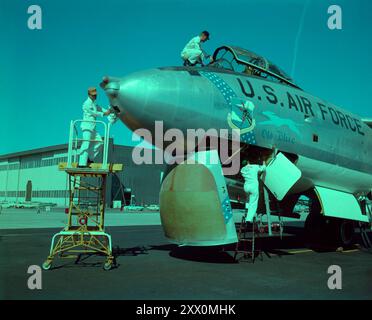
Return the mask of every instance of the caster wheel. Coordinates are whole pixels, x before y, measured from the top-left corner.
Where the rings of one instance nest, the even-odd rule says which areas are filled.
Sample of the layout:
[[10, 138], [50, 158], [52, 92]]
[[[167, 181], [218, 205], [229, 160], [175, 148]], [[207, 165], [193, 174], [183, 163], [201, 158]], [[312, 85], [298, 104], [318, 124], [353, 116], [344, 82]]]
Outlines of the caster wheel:
[[50, 269], [52, 265], [52, 261], [47, 261], [49, 260], [45, 261], [42, 265], [42, 269], [45, 270], [50, 270]]
[[113, 266], [112, 262], [105, 262], [103, 266], [103, 268], [106, 272], [107, 271], [111, 270]]

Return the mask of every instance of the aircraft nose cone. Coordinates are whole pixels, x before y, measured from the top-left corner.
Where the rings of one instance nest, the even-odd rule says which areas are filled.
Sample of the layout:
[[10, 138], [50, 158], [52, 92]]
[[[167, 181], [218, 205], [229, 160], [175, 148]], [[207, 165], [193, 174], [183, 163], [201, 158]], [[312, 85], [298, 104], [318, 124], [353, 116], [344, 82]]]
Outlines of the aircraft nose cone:
[[105, 91], [109, 98], [116, 98], [120, 88], [120, 83], [118, 79], [111, 78], [107, 76], [105, 76], [102, 81], [100, 85]]
[[169, 79], [156, 69], [138, 72], [119, 79], [110, 77], [105, 77], [100, 85], [105, 91], [109, 99], [112, 106], [116, 106], [121, 111], [120, 116], [121, 120], [133, 131], [139, 128], [148, 128], [151, 132], [156, 120], [163, 120], [165, 124], [170, 118], [174, 111], [173, 103], [171, 97], [175, 98], [177, 94], [174, 81], [169, 82]]

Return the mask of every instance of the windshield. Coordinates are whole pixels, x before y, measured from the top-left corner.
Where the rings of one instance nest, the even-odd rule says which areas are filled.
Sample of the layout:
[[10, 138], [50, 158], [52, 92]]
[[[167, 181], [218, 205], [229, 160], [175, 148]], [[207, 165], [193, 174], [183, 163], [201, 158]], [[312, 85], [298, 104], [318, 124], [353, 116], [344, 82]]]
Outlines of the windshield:
[[216, 50], [213, 55], [214, 59], [213, 67], [221, 68], [237, 72], [268, 78], [277, 82], [285, 83], [292, 86], [297, 87], [288, 75], [278, 67], [265, 58], [247, 50], [238, 47], [228, 46], [224, 46], [217, 49]]

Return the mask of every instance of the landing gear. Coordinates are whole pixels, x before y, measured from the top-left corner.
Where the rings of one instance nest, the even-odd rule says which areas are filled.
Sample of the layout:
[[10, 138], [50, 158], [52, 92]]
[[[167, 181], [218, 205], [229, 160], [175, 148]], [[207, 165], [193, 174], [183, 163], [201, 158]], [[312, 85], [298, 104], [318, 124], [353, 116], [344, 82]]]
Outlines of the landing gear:
[[350, 247], [354, 242], [354, 226], [355, 228], [354, 221], [330, 217], [326, 217], [318, 213], [310, 213], [305, 223], [305, 230], [306, 238], [310, 245], [323, 245], [341, 247]]

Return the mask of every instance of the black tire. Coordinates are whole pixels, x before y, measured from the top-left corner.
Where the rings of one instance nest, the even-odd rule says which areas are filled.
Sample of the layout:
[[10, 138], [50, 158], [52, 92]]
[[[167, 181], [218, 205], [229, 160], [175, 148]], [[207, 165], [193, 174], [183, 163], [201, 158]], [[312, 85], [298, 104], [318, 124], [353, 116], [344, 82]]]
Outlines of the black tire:
[[311, 245], [321, 245], [341, 247], [347, 247], [351, 246], [354, 242], [354, 222], [350, 220], [341, 219], [329, 217], [326, 217], [320, 214], [310, 213], [305, 223], [305, 233], [307, 242]]
[[341, 220], [337, 221], [336, 230], [337, 231], [336, 238], [338, 244], [344, 247], [348, 247], [352, 245], [354, 243], [355, 237], [354, 238], [355, 232], [355, 226], [354, 221], [341, 219], [343, 220]]

